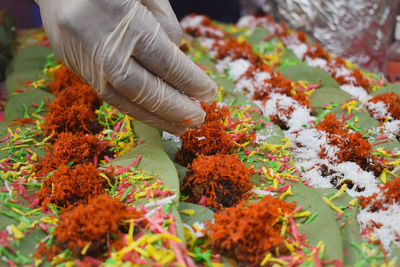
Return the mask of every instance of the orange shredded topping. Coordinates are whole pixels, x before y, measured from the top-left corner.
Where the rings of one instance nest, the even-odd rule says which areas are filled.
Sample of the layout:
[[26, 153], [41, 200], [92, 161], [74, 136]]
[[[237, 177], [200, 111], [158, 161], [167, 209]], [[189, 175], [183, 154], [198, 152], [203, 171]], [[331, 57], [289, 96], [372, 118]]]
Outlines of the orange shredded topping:
[[270, 251], [274, 256], [278, 247], [281, 253], [285, 251], [282, 243], [285, 239], [281, 235], [281, 226], [280, 219], [294, 210], [295, 203], [287, 203], [279, 199], [269, 196], [265, 196], [260, 202], [250, 204], [245, 208], [243, 202], [236, 207], [228, 208], [222, 212], [214, 214], [215, 223], [210, 226], [210, 234], [214, 250], [229, 257], [235, 258], [238, 262], [239, 266], [259, 266], [262, 261], [268, 252]]
[[200, 155], [194, 160], [192, 164], [188, 166], [190, 174], [185, 179], [184, 184], [184, 188], [187, 188], [193, 196], [195, 203], [199, 202], [204, 195], [206, 198], [206, 205], [215, 209], [219, 209], [223, 207], [229, 207], [235, 205], [251, 188], [250, 177], [255, 171], [251, 168], [247, 167], [239, 160], [237, 155], [218, 155], [208, 156]]
[[[393, 119], [397, 120], [400, 119], [400, 96], [393, 92], [389, 92], [391, 93], [386, 93], [380, 94], [376, 96], [369, 100], [369, 102], [375, 103], [382, 102], [387, 106], [387, 109]], [[381, 120], [385, 120], [387, 118], [378, 118]]]
[[198, 128], [189, 129], [185, 134], [181, 136], [182, 143], [181, 150], [176, 153], [175, 160], [186, 165], [192, 161], [197, 155], [213, 155], [218, 153], [223, 154], [230, 153], [235, 146], [231, 137], [225, 130], [222, 122], [229, 113], [226, 107], [222, 108], [217, 107], [216, 102], [208, 106], [202, 103], [203, 108], [206, 112], [206, 118], [202, 125]]
[[[336, 154], [337, 158], [333, 162], [339, 163], [347, 161], [356, 162], [363, 170], [370, 171], [374, 171], [375, 173], [379, 173], [383, 170], [377, 164], [371, 165], [371, 162], [375, 162], [377, 161], [372, 161], [373, 157], [371, 153], [372, 145], [368, 141], [364, 139], [363, 135], [359, 132], [349, 133], [343, 128], [343, 124], [338, 121], [333, 114], [327, 114], [323, 120], [315, 127], [318, 129], [327, 132], [327, 143], [330, 145], [335, 146], [339, 149]], [[323, 148], [320, 153], [321, 158], [327, 158], [327, 151]]]
[[106, 180], [100, 177], [98, 172], [93, 164], [83, 164], [85, 165], [67, 166], [63, 165], [58, 167], [58, 169], [49, 177], [44, 181], [40, 191], [38, 193], [39, 201], [43, 207], [50, 203], [54, 204], [61, 207], [67, 207], [74, 204], [82, 202], [85, 203], [92, 196], [102, 194], [108, 185]]
[[107, 144], [99, 141], [95, 136], [91, 135], [75, 134], [68, 132], [64, 133], [61, 133], [56, 139], [53, 145], [48, 148], [48, 152], [44, 158], [36, 165], [36, 172], [39, 177], [58, 168], [59, 166], [68, 164], [72, 160], [74, 164], [86, 164], [94, 161], [95, 156], [100, 160], [105, 154], [109, 153]]
[[134, 208], [126, 206], [118, 200], [113, 198], [107, 194], [104, 194], [91, 198], [87, 204], [80, 205], [69, 208], [60, 215], [58, 225], [54, 231], [54, 236], [59, 247], [63, 249], [68, 249], [76, 255], [80, 255], [80, 253], [85, 246], [90, 244], [88, 249], [86, 255], [95, 257], [99, 257], [111, 247], [116, 240], [120, 239], [122, 234], [128, 232], [128, 224], [127, 220], [139, 218], [144, 216]]
[[381, 191], [378, 196], [378, 193], [374, 193], [374, 194], [368, 197], [362, 197], [364, 196], [359, 197], [360, 201], [360, 207], [365, 208], [371, 204], [370, 210], [372, 212], [380, 210], [387, 210], [389, 206], [394, 203], [400, 204], [400, 178], [395, 176], [392, 180], [388, 181], [383, 185], [379, 185]]

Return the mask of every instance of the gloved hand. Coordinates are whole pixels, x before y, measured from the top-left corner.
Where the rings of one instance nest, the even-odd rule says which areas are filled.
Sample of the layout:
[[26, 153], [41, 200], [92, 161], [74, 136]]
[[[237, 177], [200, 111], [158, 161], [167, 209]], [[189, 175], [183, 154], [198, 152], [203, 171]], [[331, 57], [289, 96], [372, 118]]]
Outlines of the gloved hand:
[[130, 116], [156, 127], [180, 136], [189, 128], [197, 126], [203, 121], [205, 114], [197, 101], [212, 102], [217, 92], [217, 85], [178, 49], [183, 33], [168, 0], [38, 0], [45, 31], [55, 53], [67, 66], [95, 89], [102, 99]]

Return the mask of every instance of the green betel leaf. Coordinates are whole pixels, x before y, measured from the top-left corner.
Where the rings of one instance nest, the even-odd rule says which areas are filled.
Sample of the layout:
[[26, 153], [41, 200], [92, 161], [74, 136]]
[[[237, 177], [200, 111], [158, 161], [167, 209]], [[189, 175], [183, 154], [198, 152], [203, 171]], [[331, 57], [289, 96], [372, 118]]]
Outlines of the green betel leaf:
[[345, 103], [346, 99], [351, 99], [351, 95], [343, 91], [338, 88], [330, 87], [318, 87], [312, 95], [310, 99], [311, 105], [315, 113], [318, 115], [322, 113], [325, 105], [331, 104], [332, 101], [340, 103], [341, 102]]
[[376, 91], [371, 94], [374, 96], [384, 93], [388, 93], [393, 92], [399, 95], [400, 95], [400, 83], [393, 83], [395, 84], [390, 84], [386, 85], [383, 89], [379, 90]]
[[137, 120], [133, 120], [132, 127], [136, 137], [137, 137], [139, 143], [143, 142], [145, 145], [149, 145], [162, 149], [163, 147], [161, 136], [161, 131], [155, 128], [141, 122]]
[[41, 73], [42, 69], [46, 65], [47, 56], [53, 53], [52, 49], [48, 47], [44, 46], [28, 46], [18, 51], [15, 57], [13, 65], [14, 72], [19, 73], [23, 73], [27, 71], [36, 71]]
[[264, 42], [265, 37], [267, 37], [270, 33], [267, 29], [263, 28], [257, 28], [245, 39], [253, 46], [259, 45]]
[[324, 255], [324, 259], [328, 260], [335, 259], [343, 260], [343, 247], [341, 233], [336, 222], [336, 212], [333, 210], [323, 201], [322, 196], [317, 190], [306, 186], [301, 183], [293, 183], [293, 187], [292, 190], [295, 196], [289, 196], [284, 200], [288, 202], [296, 202], [298, 206], [302, 206], [304, 210], [308, 210], [313, 214], [318, 212], [318, 216], [309, 224], [301, 224], [299, 227], [299, 231], [305, 234], [310, 245], [314, 246], [318, 244], [318, 242], [323, 241], [326, 247]]
[[[285, 77], [294, 81], [298, 81], [301, 80], [306, 81], [312, 84], [317, 84], [320, 80], [322, 81], [321, 85], [317, 90], [321, 89], [323, 87], [341, 89], [337, 83], [328, 73], [321, 69], [307, 66], [303, 65], [297, 65], [295, 66], [289, 66], [281, 68], [277, 68], [276, 70], [283, 74]], [[328, 99], [332, 97], [331, 95]]]
[[[348, 123], [353, 123], [359, 127], [363, 130], [367, 130], [374, 127], [378, 127], [380, 123], [369, 115], [368, 111], [363, 112], [354, 110], [356, 111], [352, 111], [353, 116], [348, 120]], [[357, 122], [356, 120], [357, 117]]]
[[[179, 209], [181, 216], [183, 222], [189, 225], [193, 225], [194, 223], [198, 222], [202, 223], [206, 221], [212, 221], [214, 217], [214, 212], [208, 208], [196, 204], [183, 202], [179, 202]], [[188, 211], [194, 211], [194, 215], [188, 215]]]
[[32, 106], [32, 103], [40, 104], [42, 100], [49, 99], [47, 100], [52, 101], [56, 98], [53, 95], [40, 89], [31, 89], [24, 93], [19, 94], [9, 99], [6, 105], [4, 113], [6, 119], [10, 121], [14, 120], [18, 118], [23, 118], [35, 111], [36, 107]]
[[24, 85], [24, 83], [28, 81], [36, 81], [44, 79], [46, 81], [50, 81], [51, 77], [44, 74], [38, 71], [26, 71], [21, 73], [13, 72], [9, 73], [7, 76], [5, 84], [6, 88], [6, 92], [7, 100], [9, 100], [14, 97], [18, 93], [15, 93], [15, 89], [20, 89], [27, 90], [34, 89]]

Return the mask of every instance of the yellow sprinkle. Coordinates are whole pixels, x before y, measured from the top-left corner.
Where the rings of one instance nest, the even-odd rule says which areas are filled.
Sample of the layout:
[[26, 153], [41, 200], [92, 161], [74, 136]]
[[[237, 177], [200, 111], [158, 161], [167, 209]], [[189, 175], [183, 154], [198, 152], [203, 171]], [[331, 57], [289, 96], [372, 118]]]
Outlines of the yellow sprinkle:
[[339, 197], [345, 192], [347, 188], [347, 184], [343, 184], [338, 192], [334, 193], [336, 194], [332, 196], [329, 200], [331, 201]]
[[270, 254], [269, 252], [265, 257], [261, 263], [261, 266], [263, 266], [267, 264], [269, 260], [272, 256], [271, 252]]
[[313, 89], [309, 91], [304, 93], [307, 97], [308, 96], [312, 95], [315, 91], [315, 89]]
[[12, 210], [19, 215], [24, 216], [24, 213], [16, 208], [12, 207], [11, 208]]
[[298, 212], [294, 213], [292, 217], [295, 218], [305, 217], [309, 217], [311, 215], [310, 211], [305, 211], [303, 212]]
[[381, 174], [380, 177], [381, 181], [385, 184], [386, 184], [387, 178], [387, 174], [385, 170], [386, 169], [384, 169]]
[[294, 252], [294, 245], [289, 243], [286, 241], [284, 241], [284, 245], [287, 247], [290, 252]]
[[349, 205], [352, 206], [356, 206], [357, 204], [357, 200], [355, 199], [353, 199], [349, 201]]
[[195, 213], [195, 211], [191, 209], [184, 209], [180, 211], [182, 213], [189, 216], [193, 216]]
[[25, 235], [16, 227], [15, 226], [13, 223], [11, 226], [11, 229], [15, 238], [17, 239], [21, 239], [25, 237]]
[[398, 159], [397, 159], [393, 161], [387, 163], [386, 165], [391, 166], [399, 166], [400, 164], [400, 158]]
[[252, 151], [249, 155], [249, 157], [254, 156], [257, 152], [256, 151]]
[[37, 267], [41, 266], [41, 265], [43, 261], [42, 259], [35, 258], [34, 262], [34, 266]]
[[85, 245], [83, 249], [81, 250], [81, 254], [84, 255], [86, 254], [88, 249], [90, 248], [91, 244], [91, 242], [89, 242], [89, 243]]
[[391, 120], [393, 120], [389, 117], [387, 117], [384, 121], [384, 123], [386, 123]]
[[343, 213], [344, 212], [340, 209], [332, 202], [327, 198], [325, 196], [321, 197], [323, 198], [324, 202], [334, 210], [339, 213]]
[[111, 182], [107, 176], [102, 172], [101, 173], [100, 171], [99, 176], [105, 179], [108, 183], [110, 187], [114, 187], [113, 186]]
[[278, 188], [278, 184], [279, 184], [278, 180], [275, 178], [274, 177], [273, 184], [273, 188]]
[[44, 217], [39, 220], [42, 222], [52, 224], [57, 224], [58, 220], [56, 217]]
[[222, 101], [222, 95], [223, 87], [219, 87], [218, 94], [218, 98], [217, 102], [221, 103]]
[[355, 122], [358, 122], [359, 118], [357, 115], [355, 118]]
[[292, 192], [291, 187], [290, 187], [280, 196], [280, 200], [281, 199], [283, 200], [286, 196], [290, 196], [294, 195]]
[[40, 120], [43, 119], [43, 116], [40, 115], [35, 113], [32, 113], [31, 116], [36, 118]]
[[249, 145], [250, 143], [251, 142], [247, 142], [243, 144], [240, 144], [234, 141], [233, 142], [236, 146], [243, 147], [243, 148]]

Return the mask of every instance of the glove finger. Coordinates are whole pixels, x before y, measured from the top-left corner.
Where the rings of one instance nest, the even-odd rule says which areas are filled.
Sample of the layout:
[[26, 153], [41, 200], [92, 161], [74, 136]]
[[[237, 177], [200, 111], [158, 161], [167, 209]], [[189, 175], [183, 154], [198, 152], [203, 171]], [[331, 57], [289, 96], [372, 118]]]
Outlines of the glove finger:
[[180, 136], [188, 130], [188, 128], [182, 124], [174, 123], [166, 120], [148, 111], [135, 103], [131, 102], [130, 100], [119, 93], [108, 83], [101, 96], [103, 100], [120, 110], [122, 112], [134, 118], [143, 122], [159, 129], [167, 131], [175, 135]]
[[158, 77], [155, 76], [132, 59], [121, 68], [121, 65], [110, 62], [104, 65], [104, 71], [105, 79], [120, 93], [133, 102], [141, 106], [150, 112], [155, 114], [165, 119], [179, 124], [184, 123], [189, 127], [195, 127], [202, 123], [205, 114], [200, 105], [186, 95], [182, 94]]
[[[218, 87], [206, 74], [181, 52], [177, 46], [171, 42], [159, 23], [145, 6], [139, 5], [135, 11], [133, 11], [125, 17], [125, 22], [130, 24], [124, 27], [124, 42], [133, 41], [132, 55], [141, 65], [168, 83], [173, 87], [201, 101], [208, 103], [215, 99]], [[116, 41], [119, 36], [115, 36]], [[121, 34], [120, 30], [117, 34]]]
[[183, 37], [182, 29], [170, 4], [168, 0], [156, 0], [158, 1], [150, 0], [142, 0], [142, 4], [150, 10], [153, 15], [158, 21], [171, 41], [178, 46], [181, 44]]

